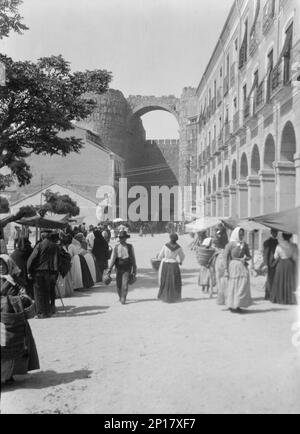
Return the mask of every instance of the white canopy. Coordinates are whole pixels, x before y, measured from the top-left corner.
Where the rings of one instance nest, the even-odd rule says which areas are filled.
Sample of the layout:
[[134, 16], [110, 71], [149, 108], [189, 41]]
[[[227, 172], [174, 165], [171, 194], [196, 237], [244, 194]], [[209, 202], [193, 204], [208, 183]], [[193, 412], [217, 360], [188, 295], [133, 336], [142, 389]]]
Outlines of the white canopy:
[[198, 219], [191, 223], [186, 225], [185, 227], [187, 232], [197, 233], [208, 229], [213, 227], [217, 225], [221, 222], [222, 218], [216, 217], [201, 217], [203, 218]]

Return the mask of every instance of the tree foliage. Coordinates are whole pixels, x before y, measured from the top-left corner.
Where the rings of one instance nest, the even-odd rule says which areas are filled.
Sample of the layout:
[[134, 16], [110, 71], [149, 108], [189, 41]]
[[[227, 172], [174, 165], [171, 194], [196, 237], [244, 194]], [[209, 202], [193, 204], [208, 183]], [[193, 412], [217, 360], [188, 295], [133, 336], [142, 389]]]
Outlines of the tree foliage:
[[73, 217], [80, 215], [80, 208], [78, 207], [76, 202], [71, 199], [69, 195], [61, 195], [58, 193], [54, 193], [50, 190], [47, 190], [44, 195], [46, 202], [42, 207], [39, 207], [39, 213], [42, 217], [48, 212], [56, 214], [68, 214]]
[[28, 184], [32, 176], [26, 158], [33, 154], [66, 156], [69, 152], [79, 152], [82, 147], [82, 140], [73, 136], [63, 137], [58, 133], [74, 129], [74, 122], [88, 117], [94, 110], [96, 103], [89, 93], [101, 94], [107, 90], [112, 77], [110, 72], [103, 70], [99, 70], [80, 72], [71, 72], [70, 65], [62, 56], [54, 56], [41, 58], [35, 63], [28, 61], [21, 61], [15, 62], [10, 58], [0, 54], [0, 60], [6, 65], [6, 86], [0, 88], [0, 168], [6, 166], [10, 168], [12, 175], [0, 176], [0, 189], [11, 182], [11, 177], [16, 177], [20, 186]]
[[23, 16], [22, 18], [18, 11], [18, 8], [22, 2], [22, 0], [0, 0], [0, 39], [3, 39], [4, 37], [8, 37], [10, 32], [14, 31], [20, 34], [24, 31], [29, 29], [22, 22]]
[[9, 203], [7, 199], [7, 198], [0, 196], [0, 214], [4, 214], [9, 213], [10, 210]]

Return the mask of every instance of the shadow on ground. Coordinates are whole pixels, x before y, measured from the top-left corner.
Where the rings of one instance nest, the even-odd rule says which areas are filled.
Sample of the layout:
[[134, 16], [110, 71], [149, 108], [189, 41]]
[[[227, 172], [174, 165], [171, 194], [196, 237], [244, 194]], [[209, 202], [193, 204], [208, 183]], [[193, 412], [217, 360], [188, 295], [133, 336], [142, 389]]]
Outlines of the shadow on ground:
[[109, 306], [84, 306], [80, 307], [72, 306], [67, 306], [58, 308], [57, 309], [56, 317], [76, 317], [89, 316], [93, 316], [103, 314], [105, 310], [109, 309]]
[[11, 386], [7, 386], [3, 385], [1, 388], [1, 392], [9, 392], [14, 391], [20, 389], [43, 389], [70, 383], [77, 381], [91, 378], [93, 371], [85, 369], [71, 372], [59, 373], [55, 371], [50, 370], [46, 371], [41, 371], [37, 373], [16, 377], [16, 382]]

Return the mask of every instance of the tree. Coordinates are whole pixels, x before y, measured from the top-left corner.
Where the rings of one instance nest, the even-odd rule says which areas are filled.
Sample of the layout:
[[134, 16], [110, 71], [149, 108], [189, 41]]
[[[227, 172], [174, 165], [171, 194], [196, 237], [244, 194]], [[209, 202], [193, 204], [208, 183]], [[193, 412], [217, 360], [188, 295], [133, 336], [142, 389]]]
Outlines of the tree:
[[2, 39], [9, 36], [10, 31], [14, 31], [20, 34], [24, 31], [29, 29], [22, 22], [22, 18], [18, 11], [18, 8], [22, 2], [22, 0], [0, 0], [0, 39]]
[[100, 94], [106, 92], [112, 77], [111, 73], [105, 70], [98, 70], [72, 73], [68, 62], [61, 56], [54, 56], [42, 58], [35, 63], [29, 61], [21, 62], [15, 62], [10, 58], [0, 54], [0, 60], [6, 65], [6, 86], [0, 88], [0, 167], [7, 166], [11, 171], [11, 175], [0, 175], [0, 190], [10, 184], [13, 178], [16, 177], [20, 186], [30, 183], [31, 175], [30, 168], [25, 159], [32, 154], [55, 155], [65, 156], [71, 152], [79, 152], [82, 147], [82, 140], [73, 136], [61, 138], [59, 132], [74, 129], [74, 122], [88, 117], [94, 110], [96, 103], [90, 93]]
[[80, 208], [78, 207], [76, 202], [71, 199], [69, 195], [61, 195], [58, 193], [54, 193], [50, 190], [47, 190], [44, 194], [46, 202], [43, 206], [39, 208], [38, 212], [42, 217], [48, 212], [56, 214], [68, 214], [73, 217], [80, 215]]
[[9, 203], [7, 199], [8, 198], [2, 197], [0, 195], [0, 214], [5, 214], [9, 213], [10, 210]]

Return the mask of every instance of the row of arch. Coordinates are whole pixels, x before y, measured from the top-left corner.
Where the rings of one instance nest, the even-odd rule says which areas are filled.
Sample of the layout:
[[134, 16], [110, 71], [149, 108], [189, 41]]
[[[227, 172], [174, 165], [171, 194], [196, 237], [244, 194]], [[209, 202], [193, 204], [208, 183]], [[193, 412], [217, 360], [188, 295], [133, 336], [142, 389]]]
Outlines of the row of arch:
[[[264, 150], [263, 160], [262, 161], [258, 145], [256, 143], [252, 149], [250, 165], [249, 166], [247, 154], [244, 152], [241, 157], [239, 169], [239, 180], [246, 180], [249, 175], [257, 176], [262, 169], [267, 170], [273, 170], [276, 159], [276, 148], [274, 139], [272, 134], [269, 134], [266, 139]], [[231, 183], [236, 183], [238, 176], [238, 169], [237, 160], [234, 158], [230, 169], [228, 165], [225, 168], [223, 177], [222, 170], [219, 170], [218, 175], [214, 175], [212, 179], [210, 177], [204, 184], [204, 192], [205, 196], [210, 195], [223, 188], [229, 187]], [[294, 128], [292, 123], [288, 121], [283, 129], [280, 152], [280, 161], [282, 161], [294, 163], [294, 154], [296, 154], [296, 137]]]

